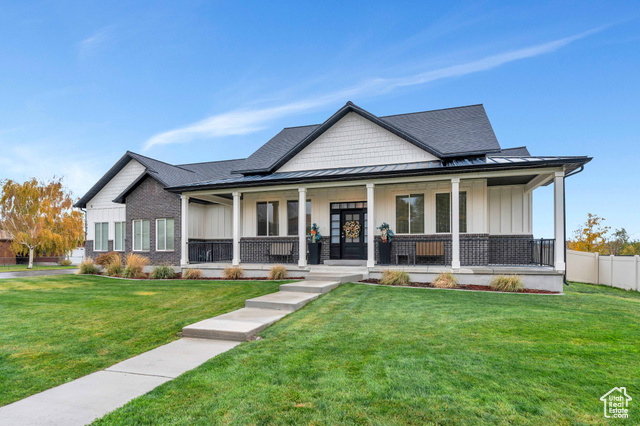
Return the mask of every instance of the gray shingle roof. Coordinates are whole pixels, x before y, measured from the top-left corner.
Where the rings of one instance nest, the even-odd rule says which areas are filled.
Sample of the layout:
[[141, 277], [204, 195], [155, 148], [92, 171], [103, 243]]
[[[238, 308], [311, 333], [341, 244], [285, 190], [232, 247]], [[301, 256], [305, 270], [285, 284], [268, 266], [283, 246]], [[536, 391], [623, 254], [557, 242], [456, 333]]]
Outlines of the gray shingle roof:
[[242, 169], [236, 169], [240, 173], [260, 173], [271, 172], [302, 149], [349, 112], [355, 112], [441, 158], [464, 155], [496, 152], [501, 149], [482, 105], [475, 105], [423, 112], [377, 117], [348, 101], [344, 107], [322, 124], [289, 128], [285, 128], [250, 156]]
[[528, 150], [526, 146], [522, 146], [520, 147], [506, 148], [501, 150], [497, 153], [490, 155], [503, 156], [529, 156], [531, 155]]

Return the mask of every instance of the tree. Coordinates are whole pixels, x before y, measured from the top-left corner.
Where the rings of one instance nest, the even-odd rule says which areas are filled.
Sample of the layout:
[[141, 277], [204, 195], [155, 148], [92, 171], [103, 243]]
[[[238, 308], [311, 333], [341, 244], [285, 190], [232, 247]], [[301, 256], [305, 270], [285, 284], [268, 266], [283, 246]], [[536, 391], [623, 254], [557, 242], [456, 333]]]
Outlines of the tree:
[[53, 178], [50, 182], [38, 181], [35, 177], [21, 184], [11, 180], [4, 180], [0, 202], [0, 227], [11, 234], [12, 238], [11, 249], [15, 254], [29, 253], [29, 270], [33, 265], [33, 258], [35, 253], [48, 253], [58, 255], [63, 255], [84, 243], [84, 230], [83, 217], [81, 212], [73, 208], [73, 201], [70, 193], [63, 187], [61, 179]]
[[633, 241], [635, 242], [630, 242], [623, 247], [620, 253], [622, 255], [640, 255], [640, 241]]
[[602, 254], [608, 254], [607, 239], [606, 235], [611, 227], [602, 225], [605, 219], [589, 213], [587, 222], [583, 226], [575, 231], [575, 239], [568, 242], [567, 247], [573, 250], [589, 252], [598, 252]]
[[630, 242], [628, 233], [625, 228], [621, 228], [614, 231], [612, 237], [609, 239], [608, 246], [609, 253], [615, 255], [620, 255], [624, 249]]

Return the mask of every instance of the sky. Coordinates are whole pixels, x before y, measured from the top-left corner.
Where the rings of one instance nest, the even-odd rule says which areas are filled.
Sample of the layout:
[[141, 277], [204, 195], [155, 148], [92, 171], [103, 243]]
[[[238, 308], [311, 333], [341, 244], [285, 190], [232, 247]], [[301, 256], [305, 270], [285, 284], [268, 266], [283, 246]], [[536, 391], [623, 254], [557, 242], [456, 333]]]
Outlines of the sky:
[[[323, 122], [349, 100], [378, 116], [483, 103], [502, 148], [526, 145], [533, 155], [586, 155], [594, 157], [582, 173], [566, 179], [568, 236], [592, 213], [604, 217], [611, 228], [625, 227], [634, 239], [640, 239], [640, 195], [638, 190], [640, 153], [640, 2], [424, 2], [314, 2], [182, 2], [0, 1], [0, 179], [49, 178], [60, 175], [76, 196], [82, 196], [128, 149], [172, 164], [245, 158], [283, 128]], [[551, 186], [534, 191], [534, 235], [553, 238], [552, 190]]]

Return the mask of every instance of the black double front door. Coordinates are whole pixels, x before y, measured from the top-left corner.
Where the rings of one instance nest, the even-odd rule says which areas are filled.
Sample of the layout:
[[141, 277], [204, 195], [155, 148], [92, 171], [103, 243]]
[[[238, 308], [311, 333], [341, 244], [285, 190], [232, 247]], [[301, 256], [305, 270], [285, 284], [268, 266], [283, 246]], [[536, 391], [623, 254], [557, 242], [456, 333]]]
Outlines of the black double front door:
[[365, 209], [340, 209], [340, 259], [365, 259], [365, 237], [364, 233], [365, 227]]

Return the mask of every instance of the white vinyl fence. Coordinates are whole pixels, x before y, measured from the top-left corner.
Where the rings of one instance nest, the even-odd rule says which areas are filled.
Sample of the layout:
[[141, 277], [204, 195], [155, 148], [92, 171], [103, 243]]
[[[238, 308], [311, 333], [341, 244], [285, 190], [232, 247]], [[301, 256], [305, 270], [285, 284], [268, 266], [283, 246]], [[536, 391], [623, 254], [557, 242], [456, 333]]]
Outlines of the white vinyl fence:
[[597, 253], [591, 253], [571, 250], [567, 250], [567, 280], [587, 283], [607, 285], [627, 290], [633, 290], [640, 291], [640, 256], [602, 256]]

